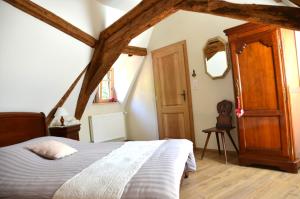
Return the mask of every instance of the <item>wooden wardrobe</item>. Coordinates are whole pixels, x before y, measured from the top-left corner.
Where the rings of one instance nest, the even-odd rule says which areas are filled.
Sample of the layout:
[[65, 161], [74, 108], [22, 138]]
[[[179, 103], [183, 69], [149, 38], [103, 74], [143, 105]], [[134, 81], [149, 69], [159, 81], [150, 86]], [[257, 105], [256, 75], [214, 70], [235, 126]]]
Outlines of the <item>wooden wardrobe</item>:
[[223, 31], [228, 35], [233, 69], [233, 78], [235, 90], [235, 95], [240, 98], [241, 107], [244, 111], [244, 115], [238, 119], [239, 143], [240, 148], [239, 161], [241, 165], [262, 165], [273, 166], [289, 172], [297, 173], [300, 165], [300, 111], [299, 72], [295, 39], [295, 31], [284, 29], [269, 25], [261, 25], [248, 23]]

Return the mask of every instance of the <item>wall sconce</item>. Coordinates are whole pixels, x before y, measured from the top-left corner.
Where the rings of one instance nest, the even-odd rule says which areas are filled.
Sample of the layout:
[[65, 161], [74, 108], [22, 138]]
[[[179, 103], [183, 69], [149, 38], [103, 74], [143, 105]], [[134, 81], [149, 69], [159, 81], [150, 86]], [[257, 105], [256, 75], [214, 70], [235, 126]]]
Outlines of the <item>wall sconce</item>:
[[193, 70], [192, 77], [195, 78], [197, 76], [195, 70]]

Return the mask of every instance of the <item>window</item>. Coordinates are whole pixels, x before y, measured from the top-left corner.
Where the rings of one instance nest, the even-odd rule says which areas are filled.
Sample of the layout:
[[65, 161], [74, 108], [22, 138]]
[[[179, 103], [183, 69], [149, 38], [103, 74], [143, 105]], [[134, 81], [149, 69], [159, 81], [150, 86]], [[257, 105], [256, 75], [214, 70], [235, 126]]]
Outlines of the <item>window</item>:
[[117, 101], [114, 86], [114, 72], [112, 68], [104, 77], [100, 83], [94, 100], [94, 103], [100, 103], [115, 102]]

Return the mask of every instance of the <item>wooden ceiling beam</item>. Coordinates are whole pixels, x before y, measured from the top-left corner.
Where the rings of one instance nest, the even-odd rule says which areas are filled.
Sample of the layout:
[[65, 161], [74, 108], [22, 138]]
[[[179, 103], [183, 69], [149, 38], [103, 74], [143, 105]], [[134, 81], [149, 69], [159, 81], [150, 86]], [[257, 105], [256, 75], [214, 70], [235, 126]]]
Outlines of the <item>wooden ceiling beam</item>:
[[[46, 124], [49, 126], [52, 121], [54, 117], [55, 111], [56, 113], [57, 108], [62, 107], [79, 81], [85, 72], [90, 63], [85, 68], [79, 75], [71, 85], [64, 95], [62, 97], [55, 106], [48, 114], [46, 118]], [[145, 48], [136, 47], [132, 46], [127, 46], [122, 52], [123, 54], [127, 54], [130, 56], [134, 55], [139, 56], [146, 56], [147, 54], [147, 49]]]
[[146, 56], [147, 54], [147, 49], [145, 48], [131, 46], [127, 46], [126, 48], [122, 50], [123, 55], [124, 54], [128, 54], [130, 56], [136, 55], [137, 56]]
[[58, 16], [46, 9], [40, 6], [29, 0], [3, 0], [15, 7], [36, 18], [37, 18], [55, 28], [81, 41], [91, 47], [95, 47], [97, 40], [91, 36]]
[[63, 106], [65, 102], [68, 98], [76, 86], [79, 81], [82, 77], [84, 73], [85, 73], [87, 68], [90, 64], [90, 62], [85, 68], [79, 75], [71, 85], [62, 97], [55, 106], [48, 114], [46, 118], [46, 123], [48, 127], [54, 118], [56, 112], [58, 108]]
[[205, 13], [237, 19], [256, 23], [260, 23], [271, 24], [290, 29], [300, 30], [300, 10], [299, 8], [280, 6], [263, 5], [251, 4], [240, 4], [232, 3], [220, 0], [187, 0], [179, 6], [179, 8], [187, 11], [191, 11]]
[[143, 12], [146, 11], [155, 5], [158, 1], [159, 0], [149, 0], [145, 1], [142, 1], [135, 7], [129, 12], [128, 12], [114, 23], [110, 26], [107, 28], [101, 33], [103, 38], [107, 38], [111, 35], [116, 32], [121, 28], [125, 26], [131, 21], [137, 17]]
[[[60, 17], [56, 15], [50, 11], [40, 6], [29, 0], [3, 0], [5, 1], [11, 5], [38, 19], [59, 30], [80, 41], [93, 48], [96, 46], [97, 40], [92, 36], [86, 33]], [[128, 46], [129, 47], [125, 47], [122, 53], [131, 55], [144, 56], [146, 51], [147, 53], [147, 49], [143, 48]]]
[[[96, 46], [97, 40], [92, 36], [86, 33], [65, 20], [46, 9], [40, 6], [29, 0], [3, 0], [13, 6], [34, 17], [61, 31], [78, 40], [93, 48]], [[90, 64], [89, 64], [76, 79], [69, 88], [64, 95], [55, 106], [49, 113], [46, 120], [48, 126], [54, 117], [57, 108], [63, 105], [77, 84], [81, 77], [83, 75]], [[126, 46], [122, 51], [123, 54], [127, 54], [130, 56], [134, 55], [139, 56], [147, 56], [147, 49], [138, 47], [130, 46]]]
[[295, 5], [300, 6], [300, 0], [288, 0], [290, 1], [295, 4]]
[[117, 59], [122, 51], [134, 37], [135, 37], [171, 14], [177, 11], [176, 6], [184, 0], [143, 0], [143, 1], [100, 34], [99, 38], [99, 42], [94, 52], [90, 67], [87, 70], [78, 99], [76, 108], [75, 117], [80, 119], [84, 111], [90, 96], [93, 92], [101, 80]]

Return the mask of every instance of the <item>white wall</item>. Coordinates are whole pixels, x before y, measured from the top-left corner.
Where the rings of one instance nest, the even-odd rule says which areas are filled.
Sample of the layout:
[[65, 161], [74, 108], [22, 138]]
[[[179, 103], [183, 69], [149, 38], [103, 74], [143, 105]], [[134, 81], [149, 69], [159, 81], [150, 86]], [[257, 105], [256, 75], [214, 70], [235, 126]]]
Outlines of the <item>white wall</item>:
[[[91, 58], [93, 49], [79, 41], [35, 18], [0, 0], [0, 25], [1, 29], [0, 34], [0, 89], [1, 93], [0, 98], [0, 111], [21, 111], [44, 112], [46, 115], [55, 105], [69, 87], [89, 62]], [[44, 0], [34, 0], [34, 2], [51, 11], [95, 38], [98, 38], [100, 32], [121, 17], [126, 12], [121, 10], [100, 4], [98, 0], [88, 0], [66, 1], [54, 0], [50, 1]], [[116, 78], [116, 89], [120, 99], [121, 104], [116, 103], [107, 105], [92, 105], [93, 95], [82, 119], [82, 129], [79, 136], [84, 140], [89, 140], [88, 115], [95, 114], [124, 111], [122, 103], [126, 103], [132, 84], [145, 57], [129, 57], [123, 54], [115, 64]], [[74, 114], [77, 100], [81, 85], [82, 78], [64, 105], [70, 114]], [[151, 34], [151, 29], [133, 40], [131, 44], [146, 48]]]
[[87, 107], [81, 119], [80, 140], [86, 141], [90, 141], [90, 133], [88, 117], [92, 115], [104, 114], [111, 113], [121, 112], [125, 112], [124, 107], [127, 102], [128, 96], [132, 89], [132, 85], [133, 85], [138, 74], [138, 72], [142, 65], [145, 57], [132, 56], [134, 57], [129, 57], [126, 55], [121, 55], [114, 65], [115, 82], [115, 86], [117, 97], [119, 102], [113, 103], [105, 103], [95, 104], [91, 102], [95, 95], [91, 95], [90, 102]]
[[140, 71], [137, 81], [136, 81], [128, 101], [126, 108], [127, 112], [128, 112], [127, 117], [127, 126], [128, 138], [132, 140], [149, 140], [158, 139], [158, 135], [156, 109], [154, 90], [154, 84], [151, 55], [149, 54], [146, 58], [145, 62]]
[[[128, 96], [131, 91], [132, 86], [138, 74], [139, 69], [143, 63], [145, 58], [144, 56], [134, 56], [130, 57], [127, 55], [122, 54], [113, 66], [114, 68], [115, 77], [114, 79], [115, 83], [115, 87], [118, 100], [123, 105], [127, 103]], [[146, 31], [134, 39], [130, 42], [130, 45], [135, 46], [147, 48], [152, 33], [152, 29], [148, 29], [150, 30]]]
[[[129, 94], [136, 79], [139, 71], [144, 61], [145, 57], [141, 56], [135, 56], [129, 57], [128, 55], [122, 54], [114, 64], [114, 84], [118, 101], [117, 103], [111, 103], [93, 104], [92, 101], [94, 97], [94, 93], [90, 98], [90, 101], [81, 119], [80, 140], [86, 141], [90, 141], [90, 133], [88, 117], [92, 115], [112, 113], [119, 112], [125, 112], [124, 107], [127, 102]], [[108, 27], [123, 15], [126, 13], [124, 10], [113, 8], [109, 6], [104, 6], [104, 27]], [[152, 29], [150, 29], [139, 35], [130, 42], [130, 45], [135, 46], [147, 48], [152, 33]], [[106, 5], [111, 5], [114, 1], [110, 2], [100, 1], [108, 4]]]
[[[74, 80], [90, 61], [93, 49], [62, 32], [2, 1], [0, 3], [0, 24], [1, 28], [0, 35], [0, 89], [1, 93], [0, 102], [0, 111], [32, 111], [48, 113], [58, 101], [69, 87]], [[34, 2], [51, 11], [82, 30], [98, 39], [100, 32], [124, 14], [113, 8], [101, 4], [95, 0], [62, 1], [58, 0], [49, 1], [43, 0], [35, 0]], [[64, 105], [70, 114], [74, 113], [79, 92], [81, 85], [80, 81]]]
[[[245, 22], [219, 17], [197, 13], [180, 11], [155, 26], [149, 46], [149, 51], [183, 40], [187, 41], [188, 58], [190, 71], [190, 76], [194, 68], [198, 76], [195, 78], [191, 77], [192, 95], [196, 142], [197, 147], [203, 147], [206, 136], [200, 130], [212, 127], [216, 124], [216, 115], [217, 117], [216, 104], [221, 100], [226, 99], [234, 101], [233, 86], [231, 70], [224, 79], [213, 80], [205, 73], [203, 53], [203, 49], [208, 39], [218, 36], [228, 39], [222, 31]], [[129, 138], [134, 140], [145, 139], [158, 139], [158, 133], [153, 76], [151, 54], [149, 54], [141, 71], [127, 106], [128, 116], [128, 126]], [[216, 148], [215, 136], [211, 138], [208, 148]], [[232, 133], [236, 140], [236, 133], [234, 130]], [[231, 144], [227, 141], [230, 149], [232, 150]]]
[[[90, 60], [92, 51], [90, 47], [58, 30], [35, 18], [28, 15], [3, 1], [0, 1], [0, 25], [1, 29], [0, 34], [0, 89], [1, 93], [0, 102], [0, 111], [34, 111], [47, 113], [52, 109], [78, 75]], [[91, 8], [92, 1], [83, 0], [73, 1], [63, 1], [58, 0], [48, 1], [36, 0], [35, 2], [56, 13], [88, 33], [92, 34], [95, 27], [91, 23]], [[75, 104], [73, 103], [68, 107], [70, 113], [74, 113]], [[78, 91], [71, 96], [70, 101], [75, 102]], [[97, 29], [100, 29], [101, 23], [99, 23]]]

